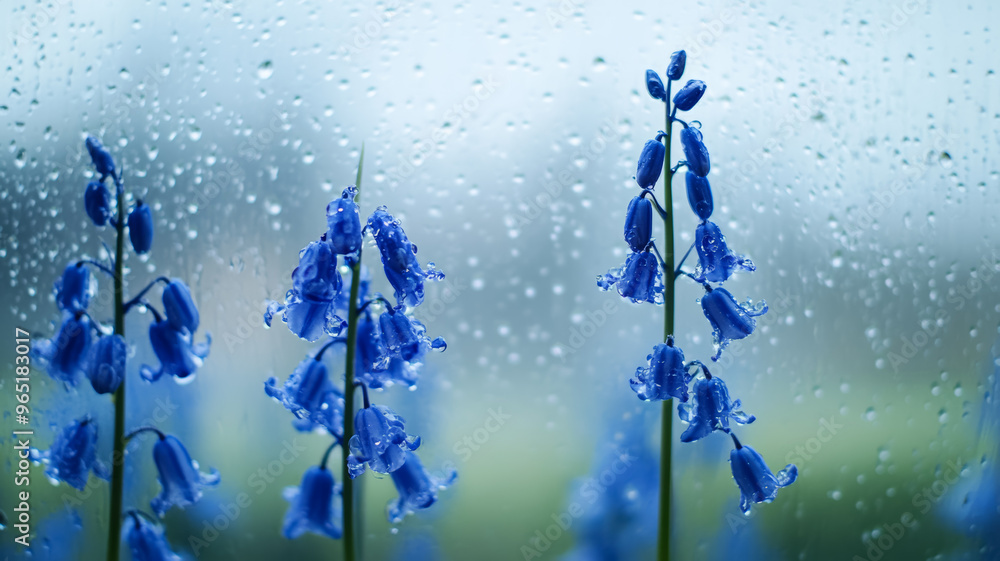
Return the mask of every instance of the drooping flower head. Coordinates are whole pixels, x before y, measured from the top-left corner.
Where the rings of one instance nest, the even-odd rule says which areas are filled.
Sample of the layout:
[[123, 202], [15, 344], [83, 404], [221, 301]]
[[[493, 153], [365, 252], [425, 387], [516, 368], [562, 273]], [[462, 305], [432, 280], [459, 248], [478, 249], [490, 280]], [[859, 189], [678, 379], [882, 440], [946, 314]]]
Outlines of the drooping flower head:
[[96, 226], [101, 227], [108, 223], [111, 215], [111, 194], [109, 190], [103, 182], [95, 181], [90, 181], [85, 190], [84, 202], [85, 210], [88, 216]]
[[269, 326], [274, 313], [283, 309], [283, 319], [291, 331], [301, 338], [310, 341], [315, 341], [325, 334], [335, 337], [344, 326], [344, 321], [338, 314], [338, 296], [343, 286], [343, 281], [337, 269], [337, 259], [329, 244], [325, 242], [312, 242], [299, 253], [299, 265], [292, 272], [293, 286], [286, 295], [284, 308], [272, 301], [265, 316], [265, 324]]
[[711, 188], [707, 177], [700, 176], [689, 170], [685, 173], [686, 181], [686, 191], [689, 204], [692, 210], [702, 221], [706, 221], [712, 215], [714, 208], [713, 198]]
[[89, 316], [82, 312], [71, 313], [63, 311], [63, 318], [57, 335], [51, 339], [39, 341], [33, 349], [35, 356], [53, 379], [74, 386], [80, 375], [85, 374], [87, 361], [91, 344], [91, 332], [92, 326]]
[[688, 385], [692, 377], [688, 373], [685, 363], [683, 351], [678, 347], [674, 346], [674, 337], [669, 337], [666, 344], [657, 344], [654, 348], [652, 353], [647, 356], [648, 366], [637, 368], [635, 378], [630, 380], [631, 387], [637, 394], [639, 398], [645, 401], [661, 401], [675, 397], [685, 403], [688, 399]]
[[97, 171], [101, 176], [102, 181], [109, 176], [113, 178], [115, 175], [115, 164], [113, 158], [98, 139], [89, 134], [84, 142], [93, 163]]
[[208, 473], [200, 473], [198, 463], [193, 461], [183, 444], [174, 436], [161, 434], [157, 431], [159, 439], [153, 446], [153, 456], [162, 488], [160, 495], [151, 501], [151, 507], [156, 514], [162, 517], [171, 506], [184, 507], [195, 503], [202, 497], [202, 488], [216, 486], [221, 479], [217, 470], [213, 469]]
[[723, 288], [707, 288], [708, 292], [702, 297], [701, 302], [704, 314], [712, 325], [715, 342], [717, 348], [712, 360], [717, 361], [725, 347], [732, 341], [744, 338], [752, 334], [756, 326], [755, 318], [766, 313], [768, 308], [764, 301], [755, 306], [749, 300], [742, 305], [737, 302], [730, 292]]
[[368, 219], [366, 228], [373, 236], [379, 250], [385, 274], [394, 289], [398, 305], [412, 307], [419, 305], [424, 299], [424, 280], [439, 280], [443, 278], [443, 274], [433, 268], [433, 264], [429, 264], [429, 268], [426, 273], [422, 270], [416, 257], [417, 247], [409, 241], [399, 222], [391, 216], [384, 205], [377, 208]]
[[649, 189], [655, 186], [659, 178], [663, 168], [665, 155], [665, 147], [660, 140], [663, 136], [662, 131], [655, 139], [647, 141], [639, 157], [635, 179], [639, 186], [644, 189]]
[[183, 380], [194, 374], [202, 364], [203, 359], [208, 356], [211, 342], [211, 338], [208, 334], [204, 343], [193, 343], [193, 335], [185, 331], [179, 331], [172, 326], [168, 320], [159, 318], [150, 325], [149, 332], [149, 337], [152, 348], [160, 363], [160, 368], [156, 370], [145, 364], [140, 369], [141, 376], [146, 380], [152, 382], [157, 380], [164, 374], [173, 376], [179, 380]]
[[447, 469], [442, 477], [437, 477], [429, 473], [424, 467], [416, 454], [411, 451], [406, 451], [404, 461], [400, 468], [389, 473], [400, 496], [390, 502], [387, 507], [388, 520], [393, 524], [401, 522], [405, 516], [418, 510], [428, 508], [437, 501], [438, 492], [452, 485], [457, 478], [457, 472], [452, 468]]
[[647, 251], [630, 253], [624, 265], [612, 269], [603, 275], [598, 276], [598, 286], [603, 290], [609, 290], [615, 285], [621, 296], [630, 300], [635, 303], [644, 302], [660, 304], [664, 301], [662, 295], [664, 288], [662, 270], [655, 255]]
[[706, 376], [697, 380], [694, 386], [693, 402], [679, 406], [678, 410], [681, 420], [690, 424], [681, 436], [681, 442], [693, 442], [705, 437], [715, 430], [729, 432], [730, 420], [742, 425], [752, 423], [755, 419], [753, 415], [748, 415], [740, 410], [741, 403], [739, 399], [731, 403], [726, 384], [720, 378], [711, 376], [707, 369], [703, 367]]
[[87, 375], [95, 391], [99, 394], [113, 394], [118, 388], [124, 378], [127, 352], [127, 346], [125, 340], [118, 334], [101, 336], [93, 347], [87, 368]]
[[326, 210], [328, 227], [326, 238], [334, 253], [344, 255], [356, 253], [360, 248], [363, 240], [359, 209], [354, 200], [357, 194], [357, 187], [351, 186], [344, 189], [341, 197], [329, 203]]
[[364, 473], [366, 463], [372, 471], [379, 473], [390, 473], [400, 468], [405, 460], [404, 450], [416, 450], [420, 444], [420, 438], [406, 435], [404, 420], [385, 406], [370, 406], [367, 397], [367, 389], [366, 393], [365, 406], [356, 413], [354, 423], [356, 432], [349, 441], [350, 454], [347, 460], [349, 472], [352, 479]]
[[59, 280], [55, 283], [56, 301], [60, 310], [75, 312], [85, 311], [89, 304], [91, 279], [89, 270], [81, 260], [67, 266]]
[[652, 202], [645, 197], [637, 196], [630, 201], [626, 214], [626, 220], [624, 228], [624, 238], [633, 252], [639, 252], [645, 250], [651, 240], [652, 226]]
[[300, 486], [285, 488], [284, 497], [290, 504], [285, 516], [282, 533], [286, 539], [295, 539], [307, 532], [339, 540], [342, 536], [342, 500], [340, 487], [335, 481], [333, 473], [324, 466], [312, 466], [304, 473]]
[[146, 516], [134, 511], [129, 511], [124, 523], [122, 532], [131, 552], [133, 561], [182, 561], [181, 557], [172, 551], [161, 527]]
[[725, 237], [718, 226], [710, 221], [705, 221], [697, 226], [695, 237], [695, 247], [700, 260], [695, 273], [697, 281], [725, 282], [737, 271], [754, 272], [756, 268], [753, 262], [744, 256], [735, 254], [728, 246]]
[[63, 428], [57, 435], [48, 451], [33, 454], [35, 460], [47, 464], [46, 474], [52, 481], [62, 481], [81, 491], [85, 488], [92, 470], [99, 478], [109, 479], [108, 467], [97, 459], [97, 447], [98, 429], [96, 423], [87, 415]]
[[663, 82], [657, 72], [648, 68], [646, 71], [646, 82], [647, 90], [650, 96], [655, 99], [662, 100], [666, 100], [666, 94]]
[[167, 319], [171, 326], [178, 331], [186, 331], [192, 334], [197, 330], [200, 322], [200, 316], [198, 310], [193, 301], [190, 290], [186, 284], [181, 279], [175, 278], [170, 280], [163, 292], [162, 301]]
[[428, 347], [442, 350], [447, 347], [444, 339], [439, 337], [431, 341], [426, 335], [426, 328], [421, 322], [406, 315], [404, 309], [400, 307], [390, 308], [379, 316], [379, 346], [380, 354], [377, 365], [381, 370], [387, 367], [390, 359], [399, 358], [405, 361], [417, 361], [425, 352]]
[[730, 458], [733, 476], [741, 492], [740, 509], [745, 514], [749, 514], [752, 503], [771, 502], [776, 498], [778, 488], [785, 487], [792, 484], [797, 479], [797, 467], [793, 464], [789, 464], [775, 475], [770, 470], [759, 453], [749, 446], [743, 446], [734, 435], [730, 434], [734, 442], [735, 449], [731, 451]]
[[709, 153], [703, 142], [703, 137], [700, 130], [691, 126], [682, 129], [680, 133], [680, 138], [688, 169], [697, 175], [703, 177], [707, 176], [711, 169]]
[[681, 111], [687, 111], [693, 108], [702, 97], [707, 87], [703, 81], [699, 80], [690, 80], [674, 96], [673, 101], [677, 109]]
[[141, 200], [138, 200], [136, 206], [129, 214], [127, 219], [129, 238], [134, 251], [138, 254], [142, 254], [146, 253], [150, 250], [153, 240], [154, 229], [151, 208]]
[[281, 387], [273, 376], [266, 381], [265, 388], [267, 395], [277, 400], [296, 416], [294, 427], [303, 432], [309, 432], [322, 425], [331, 435], [340, 436], [343, 432], [343, 418], [344, 396], [330, 381], [327, 369], [320, 354], [316, 356], [308, 356], [301, 362]]

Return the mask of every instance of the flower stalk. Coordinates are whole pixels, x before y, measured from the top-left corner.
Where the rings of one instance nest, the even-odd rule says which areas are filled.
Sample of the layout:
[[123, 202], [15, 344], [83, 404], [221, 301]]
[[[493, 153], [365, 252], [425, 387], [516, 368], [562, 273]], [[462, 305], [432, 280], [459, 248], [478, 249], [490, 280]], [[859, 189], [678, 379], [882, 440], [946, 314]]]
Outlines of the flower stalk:
[[[343, 442], [349, 442], [354, 433], [354, 407], [355, 385], [354, 376], [355, 372], [359, 308], [357, 304], [360, 290], [362, 248], [359, 246], [356, 258], [351, 265], [351, 283], [348, 309], [345, 369], [345, 398]], [[347, 462], [343, 460], [342, 467], [343, 529], [344, 561], [356, 561], [354, 514], [355, 506], [353, 481], [350, 475]], [[355, 184], [359, 193], [354, 197], [356, 203], [360, 195], [364, 153], [364, 145], [362, 145]]]
[[[126, 376], [123, 376], [121, 382], [113, 396], [115, 410], [114, 420], [111, 491], [108, 532], [107, 561], [119, 561], [121, 536], [119, 525], [122, 515], [125, 439], [126, 383]], [[121, 179], [115, 175], [117, 214], [114, 224], [116, 237], [114, 268], [114, 297], [115, 301], [114, 334], [125, 338], [125, 308], [123, 275], [124, 265], [125, 192]]]
[[[665, 343], [674, 333], [675, 284], [673, 215], [672, 196], [672, 179], [675, 171], [671, 169], [671, 155], [672, 123], [670, 95], [672, 80], [668, 80], [666, 85], [665, 108], [665, 133], [662, 140], [665, 144], [664, 171], [664, 202], [666, 208], [663, 214], [664, 234], [663, 263], [664, 285], [664, 331], [663, 338]], [[662, 402], [660, 479], [657, 560], [662, 561], [670, 561], [672, 447], [673, 417], [673, 399], [667, 399]]]

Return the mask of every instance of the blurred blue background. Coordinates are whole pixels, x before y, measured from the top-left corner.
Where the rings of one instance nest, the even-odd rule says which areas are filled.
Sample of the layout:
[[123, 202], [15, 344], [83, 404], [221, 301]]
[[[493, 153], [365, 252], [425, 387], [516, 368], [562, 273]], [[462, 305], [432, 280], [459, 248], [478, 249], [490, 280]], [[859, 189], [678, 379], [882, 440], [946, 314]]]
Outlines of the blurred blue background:
[[[192, 385], [138, 383], [137, 365], [154, 360], [144, 337], [149, 315], [130, 317], [129, 426], [151, 421], [184, 439], [194, 457], [222, 472], [222, 482], [195, 507], [166, 514], [167, 536], [176, 549], [198, 559], [339, 558], [341, 544], [310, 535], [290, 543], [278, 534], [286, 505], [280, 492], [318, 460], [328, 439], [294, 432], [287, 412], [263, 394], [264, 379], [287, 376], [310, 348], [281, 326], [268, 331], [260, 324], [265, 299], [283, 297], [299, 249], [324, 230], [324, 206], [352, 181], [362, 142], [367, 146], [362, 213], [388, 203], [426, 260], [448, 273], [417, 312], [432, 335], [447, 337], [449, 350], [428, 357], [417, 392], [396, 388], [377, 396], [407, 418], [431, 470], [456, 466], [460, 479], [433, 508], [392, 527], [385, 519], [385, 503], [396, 495], [390, 480], [364, 476], [364, 549], [369, 559], [525, 559], [525, 545], [547, 560], [580, 553], [573, 526], [545, 544], [536, 539], [562, 517], [587, 477], [599, 477], [618, 449], [642, 459], [616, 483], [638, 523], [610, 533], [634, 544], [629, 558], [651, 558], [656, 494], [641, 482], [658, 454], [658, 406], [637, 401], [626, 382], [661, 335], [662, 310], [632, 305], [597, 289], [594, 278], [625, 258], [621, 229], [640, 146], [664, 126], [661, 108], [644, 93], [644, 69], [664, 69], [672, 50], [688, 50], [688, 77], [707, 81], [708, 93], [689, 117], [700, 120], [713, 161], [716, 215], [733, 248], [754, 258], [759, 270], [726, 284], [737, 298], [766, 299], [772, 308], [754, 335], [732, 349], [716, 370], [758, 421], [738, 433], [776, 468], [797, 462], [800, 480], [743, 518], [727, 461], [730, 444], [722, 435], [675, 448], [675, 549], [679, 559], [719, 559], [734, 552], [747, 559], [994, 559], [998, 558], [996, 369], [1000, 287], [998, 242], [1000, 114], [995, 37], [1000, 7], [990, 0], [808, 3], [723, 0], [684, 3], [510, 2], [151, 2], [47, 0], [4, 5], [0, 77], [0, 276], [4, 285], [3, 332], [27, 328], [35, 340], [51, 336], [57, 311], [50, 289], [66, 263], [80, 255], [97, 256], [111, 234], [93, 229], [81, 207], [90, 165], [82, 144], [85, 133], [99, 135], [124, 167], [126, 182], [156, 213], [156, 237], [150, 257], [129, 259], [133, 291], [162, 273], [188, 280], [215, 343]], [[109, 486], [95, 477], [82, 495], [33, 469], [34, 559], [101, 559]], [[53, 426], [98, 409], [103, 448], [110, 449], [111, 406], [92, 392], [67, 393], [38, 371], [32, 387], [37, 446], [47, 448]], [[711, 332], [697, 305], [698, 287], [681, 282], [677, 298], [678, 338], [690, 359], [711, 355]], [[12, 369], [1, 379], [0, 506], [10, 516], [14, 466]], [[130, 447], [126, 505], [144, 505], [158, 492], [146, 441]], [[690, 245], [696, 221], [678, 196], [678, 252]], [[10, 528], [0, 532], [0, 555], [26, 559]], [[14, 364], [13, 336], [0, 345], [0, 364]], [[498, 412], [510, 416], [497, 431], [484, 430]], [[228, 517], [240, 492], [253, 503]], [[108, 302], [110, 285], [102, 279], [96, 301]], [[281, 462], [285, 447], [308, 450]], [[585, 501], [585, 518], [604, 512]]]

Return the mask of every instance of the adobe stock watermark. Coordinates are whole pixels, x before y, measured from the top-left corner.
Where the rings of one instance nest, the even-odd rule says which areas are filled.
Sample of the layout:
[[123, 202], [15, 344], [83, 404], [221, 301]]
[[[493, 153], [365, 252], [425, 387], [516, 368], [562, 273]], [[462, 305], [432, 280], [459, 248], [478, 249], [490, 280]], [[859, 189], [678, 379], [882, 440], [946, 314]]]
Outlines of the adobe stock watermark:
[[351, 28], [350, 42], [342, 43], [339, 48], [341, 53], [357, 54], [371, 45], [384, 30], [395, 16], [402, 3], [397, 0], [388, 0], [382, 4], [381, 8], [374, 6], [370, 9], [364, 23]]
[[471, 434], [464, 436], [454, 444], [452, 451], [462, 462], [466, 462], [490, 440], [492, 436], [501, 430], [507, 421], [513, 417], [509, 414], [503, 413], [502, 407], [498, 407], [494, 410], [493, 408], [488, 409], [488, 416], [481, 426], [472, 431]]
[[883, 38], [887, 38], [910, 22], [913, 16], [922, 10], [926, 10], [927, 6], [927, 0], [908, 0], [904, 2], [893, 4], [888, 18], [880, 21], [878, 27]]
[[569, 331], [569, 335], [565, 343], [558, 343], [552, 347], [551, 353], [565, 363], [571, 355], [576, 353], [586, 345], [587, 341], [596, 336], [607, 321], [621, 309], [621, 302], [616, 298], [605, 300], [600, 308], [588, 311], [581, 315], [581, 319], [578, 324], [572, 326]]

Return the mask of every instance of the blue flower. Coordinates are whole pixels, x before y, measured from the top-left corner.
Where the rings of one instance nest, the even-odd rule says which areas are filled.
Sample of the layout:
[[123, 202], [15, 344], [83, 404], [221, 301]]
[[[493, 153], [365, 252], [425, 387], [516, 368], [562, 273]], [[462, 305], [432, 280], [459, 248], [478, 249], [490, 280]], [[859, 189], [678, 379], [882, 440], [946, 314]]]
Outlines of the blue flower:
[[149, 333], [150, 342], [154, 353], [160, 362], [160, 367], [158, 371], [145, 364], [140, 369], [141, 376], [146, 380], [151, 382], [157, 380], [164, 374], [173, 376], [180, 380], [187, 378], [193, 374], [202, 365], [202, 360], [208, 356], [211, 341], [211, 337], [207, 335], [204, 343], [194, 344], [190, 333], [176, 330], [167, 320], [158, 319], [150, 324]]
[[108, 221], [111, 215], [111, 193], [103, 182], [91, 181], [86, 187], [84, 200], [86, 213], [95, 225], [99, 227], [104, 226]]
[[702, 97], [707, 87], [703, 81], [699, 80], [689, 80], [675, 95], [673, 100], [677, 109], [683, 111], [687, 111], [693, 108]]
[[336, 484], [332, 473], [323, 466], [312, 466], [305, 472], [299, 487], [287, 487], [284, 492], [284, 497], [290, 504], [285, 516], [282, 533], [286, 539], [295, 539], [307, 532], [310, 532], [333, 539], [342, 538], [342, 503], [340, 486]]
[[153, 220], [150, 207], [141, 200], [138, 200], [136, 206], [129, 214], [127, 221], [129, 233], [129, 238], [134, 251], [138, 254], [143, 254], [149, 251], [152, 245], [154, 229], [153, 228]]
[[56, 301], [60, 310], [74, 312], [85, 311], [89, 304], [90, 290], [90, 273], [82, 260], [67, 266], [59, 280], [55, 283]]
[[399, 223], [388, 212], [384, 205], [377, 208], [369, 218], [366, 227], [373, 235], [381, 256], [385, 275], [394, 289], [398, 305], [414, 307], [420, 304], [424, 297], [424, 280], [440, 280], [445, 276], [430, 264], [427, 272], [422, 271], [416, 256], [417, 247], [409, 241]]
[[415, 361], [422, 357], [428, 346], [435, 349], [445, 350], [446, 346], [444, 339], [440, 337], [436, 338], [431, 342], [425, 334], [427, 328], [418, 320], [409, 318], [402, 307], [398, 307], [389, 309], [379, 316], [379, 343], [380, 355], [377, 367], [385, 368], [391, 358], [400, 358], [405, 361]]
[[645, 401], [660, 401], [675, 397], [685, 403], [688, 399], [688, 385], [692, 377], [688, 373], [684, 363], [684, 353], [679, 347], [675, 347], [673, 337], [669, 337], [667, 344], [657, 344], [654, 348], [652, 353], [647, 356], [648, 366], [637, 368], [635, 378], [630, 379], [630, 385], [637, 394], [639, 398]]
[[124, 524], [123, 532], [131, 553], [133, 561], [179, 561], [183, 559], [171, 550], [161, 527], [134, 511], [129, 511], [131, 520], [127, 519]]
[[410, 451], [405, 453], [405, 460], [402, 466], [390, 473], [392, 479], [399, 494], [398, 498], [389, 503], [387, 509], [388, 520], [393, 524], [401, 522], [405, 516], [418, 510], [428, 508], [436, 502], [438, 491], [444, 489], [453, 484], [457, 477], [457, 472], [453, 469], [448, 469], [444, 476], [439, 478], [428, 473], [415, 453]]
[[200, 318], [198, 310], [194, 303], [188, 286], [180, 279], [175, 278], [170, 280], [162, 294], [162, 301], [168, 322], [178, 331], [186, 331], [193, 334], [199, 326]]
[[706, 221], [711, 216], [714, 209], [712, 192], [709, 181], [706, 177], [700, 176], [689, 170], [686, 173], [686, 191], [689, 204], [692, 210], [702, 221]]
[[343, 190], [341, 198], [335, 200], [328, 204], [326, 211], [328, 228], [326, 238], [334, 253], [346, 255], [356, 253], [362, 246], [362, 232], [358, 205], [353, 201], [357, 194], [357, 187], [351, 186]]
[[153, 455], [162, 488], [160, 495], [151, 501], [151, 508], [161, 518], [171, 506], [184, 507], [195, 503], [202, 497], [202, 488], [216, 486], [220, 480], [219, 472], [213, 469], [208, 473], [200, 473], [198, 464], [194, 462], [181, 442], [174, 436], [161, 434], [160, 439], [153, 445]]
[[46, 475], [54, 481], [62, 481], [81, 491], [85, 488], [91, 471], [101, 478], [106, 480], [110, 477], [107, 467], [97, 459], [97, 447], [98, 429], [96, 424], [88, 415], [73, 422], [58, 433], [48, 451], [40, 454], [33, 454], [33, 459], [47, 463]]
[[127, 352], [127, 346], [125, 340], [118, 334], [101, 336], [93, 347], [87, 370], [87, 375], [95, 391], [99, 394], [113, 394], [118, 388], [124, 378]]
[[703, 142], [702, 134], [698, 128], [687, 126], [682, 129], [680, 133], [680, 138], [687, 163], [688, 169], [697, 175], [703, 177], [707, 176], [711, 169], [709, 153]]
[[630, 202], [626, 214], [626, 220], [624, 228], [624, 237], [633, 252], [639, 252], [644, 250], [650, 242], [652, 229], [652, 202], [645, 197], [636, 196]]
[[96, 137], [88, 135], [85, 141], [85, 145], [96, 169], [101, 176], [102, 182], [107, 176], [115, 177], [115, 164], [113, 158]]
[[751, 503], [772, 502], [776, 497], [778, 488], [785, 487], [792, 484], [797, 479], [797, 467], [793, 464], [789, 464], [776, 475], [771, 472], [760, 455], [755, 450], [748, 446], [743, 446], [735, 436], [731, 434], [736, 448], [731, 451], [730, 458], [733, 476], [741, 492], [740, 508], [745, 515], [750, 513]]
[[705, 221], [697, 226], [695, 238], [695, 246], [699, 259], [699, 264], [696, 271], [696, 280], [722, 283], [726, 281], [737, 271], [741, 270], [751, 272], [756, 270], [754, 263], [749, 259], [741, 255], [734, 254], [728, 247], [725, 237], [718, 226], [710, 221]]
[[599, 275], [597, 284], [603, 290], [610, 290], [611, 286], [616, 286], [619, 294], [635, 303], [644, 302], [660, 304], [664, 301], [662, 295], [664, 287], [661, 269], [655, 255], [649, 252], [636, 252], [629, 255], [624, 265], [612, 269], [603, 275]]
[[654, 187], [659, 178], [663, 168], [665, 155], [665, 146], [660, 141], [663, 135], [660, 132], [655, 139], [646, 142], [638, 160], [637, 169], [635, 179], [639, 186], [644, 189], [648, 189]]
[[53, 379], [75, 386], [79, 374], [85, 374], [87, 361], [91, 344], [91, 332], [92, 325], [88, 316], [81, 312], [72, 313], [63, 311], [63, 318], [59, 331], [54, 338], [41, 341], [35, 345], [34, 353], [39, 362], [45, 367], [48, 373]]
[[303, 432], [310, 432], [320, 425], [332, 434], [338, 436], [343, 434], [343, 414], [344, 402], [343, 395], [329, 380], [328, 371], [323, 362], [315, 357], [309, 356], [299, 363], [295, 370], [280, 388], [275, 377], [270, 377], [265, 384], [265, 391], [267, 395], [277, 400], [296, 416], [295, 428]]
[[763, 301], [757, 306], [752, 305], [749, 299], [745, 305], [738, 304], [730, 292], [723, 288], [712, 289], [708, 287], [708, 292], [702, 297], [701, 302], [704, 314], [713, 327], [713, 333], [717, 350], [712, 360], [717, 361], [723, 350], [730, 341], [744, 338], [750, 335], [754, 331], [756, 324], [755, 318], [767, 312], [767, 305]]
[[670, 61], [667, 71], [667, 76], [669, 80], [676, 80], [680, 79], [685, 69], [686, 61], [686, 52], [682, 50], [672, 53]]
[[657, 73], [653, 70], [647, 68], [646, 73], [646, 84], [649, 95], [655, 99], [665, 101], [666, 95], [663, 82]]
[[347, 459], [350, 477], [353, 479], [365, 472], [365, 462], [372, 471], [383, 474], [393, 472], [401, 467], [405, 459], [404, 450], [415, 450], [419, 447], [420, 438], [406, 435], [403, 419], [395, 415], [389, 408], [382, 406], [370, 406], [366, 405], [356, 413], [354, 422], [356, 434], [351, 437], [349, 444], [350, 454]]
[[705, 437], [715, 430], [720, 430], [728, 433], [730, 419], [741, 425], [751, 423], [755, 420], [754, 416], [746, 414], [739, 410], [741, 403], [739, 399], [731, 403], [726, 385], [720, 378], [707, 375], [695, 382], [693, 403], [679, 405], [678, 410], [681, 420], [690, 424], [681, 436], [681, 442], [693, 442]]
[[293, 286], [286, 295], [284, 308], [275, 303], [271, 303], [265, 317], [265, 323], [269, 326], [274, 313], [280, 310], [284, 311], [282, 318], [294, 334], [308, 341], [315, 341], [325, 334], [333, 336], [340, 332], [346, 322], [337, 314], [338, 306], [338, 294], [342, 291], [343, 281], [337, 269], [337, 258], [327, 242], [312, 242], [299, 253], [299, 265], [292, 272]]

